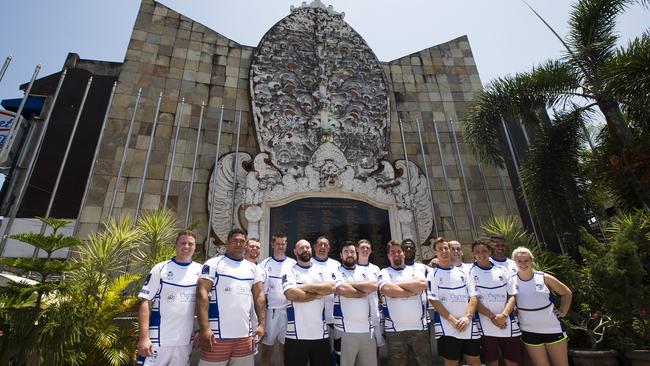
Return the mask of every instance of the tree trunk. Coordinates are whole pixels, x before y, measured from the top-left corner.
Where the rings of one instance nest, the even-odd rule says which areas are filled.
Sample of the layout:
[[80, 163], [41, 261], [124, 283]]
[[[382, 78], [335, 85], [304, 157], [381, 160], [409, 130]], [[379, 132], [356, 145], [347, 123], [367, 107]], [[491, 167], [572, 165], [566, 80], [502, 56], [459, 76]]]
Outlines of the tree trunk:
[[[605, 118], [608, 127], [611, 133], [619, 140], [623, 147], [620, 153], [621, 158], [625, 160], [625, 150], [630, 149], [634, 147], [634, 137], [619, 107], [617, 102], [605, 97], [597, 97], [596, 101]], [[625, 175], [628, 184], [633, 190], [642, 208], [646, 209], [650, 208], [650, 193], [643, 186], [635, 173]]]

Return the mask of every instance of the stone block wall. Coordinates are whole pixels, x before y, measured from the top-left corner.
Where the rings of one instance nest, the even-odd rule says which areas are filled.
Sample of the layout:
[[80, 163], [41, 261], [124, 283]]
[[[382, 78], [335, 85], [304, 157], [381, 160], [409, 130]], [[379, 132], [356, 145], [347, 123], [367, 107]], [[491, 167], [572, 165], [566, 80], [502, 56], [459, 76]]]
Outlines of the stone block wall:
[[[237, 120], [241, 110], [241, 127], [240, 150], [255, 154], [258, 149], [250, 108], [248, 77], [253, 48], [241, 45], [153, 0], [143, 0], [135, 24], [118, 82], [86, 206], [82, 209], [80, 235], [84, 235], [97, 229], [100, 223], [108, 217], [115, 185], [119, 185], [112, 215], [134, 214], [136, 206], [159, 93], [163, 94], [144, 190], [142, 209], [152, 209], [162, 206], [169, 176], [176, 125], [180, 121], [180, 125], [167, 206], [175, 211], [182, 226], [185, 218], [201, 104], [206, 103], [192, 200], [190, 222], [198, 223], [199, 242], [203, 241], [207, 228], [207, 184], [216, 156], [217, 132], [222, 106], [224, 106], [223, 122], [219, 156], [236, 149]], [[116, 181], [126, 138], [140, 87], [142, 91], [126, 156], [122, 177]], [[180, 111], [183, 98], [185, 102], [181, 116]]]
[[[163, 93], [154, 142], [145, 183], [142, 210], [162, 207], [169, 174], [176, 124], [181, 121], [167, 206], [175, 211], [181, 225], [185, 218], [201, 104], [205, 103], [202, 133], [192, 198], [190, 222], [196, 222], [197, 243], [203, 243], [207, 229], [207, 184], [216, 157], [234, 151], [236, 147], [236, 121], [241, 110], [240, 151], [247, 151], [253, 156], [259, 151], [254, 124], [250, 113], [249, 70], [254, 48], [241, 45], [153, 0], [143, 0], [128, 47], [106, 128], [86, 205], [82, 210], [79, 234], [83, 236], [98, 229], [101, 222], [108, 218], [115, 185], [118, 189], [112, 215], [134, 214], [159, 93]], [[481, 85], [467, 37], [461, 38], [382, 64], [391, 93], [390, 161], [404, 158], [398, 121], [402, 118], [409, 159], [424, 168], [415, 121], [421, 124], [439, 234], [467, 243], [476, 237], [469, 209], [471, 203], [476, 230], [480, 230], [480, 223], [492, 215], [518, 214], [507, 172], [488, 166], [480, 166], [463, 143], [457, 122], [462, 117], [468, 102]], [[140, 87], [142, 91], [127, 151], [122, 177], [118, 180], [117, 175]], [[470, 198], [465, 194], [463, 176], [450, 127], [456, 130], [463, 170]], [[217, 131], [222, 105], [224, 112], [220, 149], [216, 151]], [[444, 177], [438, 145], [442, 151], [447, 181]], [[435, 122], [441, 140], [436, 139], [433, 127]], [[185, 101], [182, 114], [180, 108], [183, 97]], [[451, 126], [445, 118], [455, 122]]]
[[[461, 128], [458, 124], [475, 92], [481, 89], [481, 83], [467, 37], [463, 36], [450, 41], [383, 64], [391, 92], [391, 107], [390, 160], [404, 159], [399, 123], [401, 117], [408, 158], [424, 170], [424, 164], [416, 123], [416, 119], [420, 126], [429, 173], [439, 235], [460, 240], [466, 244], [481, 235], [480, 224], [493, 215], [518, 215], [514, 198], [507, 172], [491, 166], [479, 165], [464, 143]], [[439, 140], [435, 137], [434, 122], [438, 132]], [[456, 132], [456, 145], [452, 131]], [[443, 154], [441, 159], [438, 143]], [[465, 182], [469, 196], [465, 192]], [[446, 170], [447, 179], [443, 178]], [[452, 212], [456, 223], [455, 228]]]

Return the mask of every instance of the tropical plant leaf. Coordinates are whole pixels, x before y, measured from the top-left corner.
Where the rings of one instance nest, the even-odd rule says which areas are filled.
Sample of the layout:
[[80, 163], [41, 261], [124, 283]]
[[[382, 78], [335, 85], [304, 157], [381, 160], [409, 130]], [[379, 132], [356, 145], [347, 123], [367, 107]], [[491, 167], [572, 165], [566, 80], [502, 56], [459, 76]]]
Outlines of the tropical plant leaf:
[[28, 233], [23, 233], [11, 235], [11, 238], [27, 243], [47, 252], [49, 254], [57, 250], [64, 248], [68, 248], [80, 245], [84, 242], [80, 239], [75, 237], [65, 236], [61, 234], [55, 234], [47, 235], [30, 232]]

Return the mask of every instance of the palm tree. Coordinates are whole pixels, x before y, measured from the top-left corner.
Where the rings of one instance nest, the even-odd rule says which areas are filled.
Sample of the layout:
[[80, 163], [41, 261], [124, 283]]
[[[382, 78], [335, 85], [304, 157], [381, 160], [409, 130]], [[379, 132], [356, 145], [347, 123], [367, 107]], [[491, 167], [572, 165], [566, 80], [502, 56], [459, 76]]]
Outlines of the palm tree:
[[[522, 162], [522, 182], [533, 215], [548, 229], [576, 234], [575, 223], [584, 223], [586, 214], [585, 185], [590, 182], [580, 175], [584, 122], [591, 117], [597, 108], [602, 114], [607, 125], [601, 134], [601, 142], [608, 138], [610, 143], [595, 148], [603, 150], [607, 147], [606, 156], [614, 154], [623, 162], [636, 159], [633, 155], [640, 143], [640, 137], [649, 134], [650, 92], [650, 35], [646, 32], [621, 49], [616, 48], [617, 37], [614, 29], [617, 17], [634, 3], [649, 4], [648, 0], [579, 0], [573, 7], [568, 24], [570, 29], [565, 40], [549, 27], [564, 45], [565, 53], [561, 59], [547, 61], [527, 72], [494, 79], [478, 94], [463, 120], [464, 136], [473, 153], [483, 162], [503, 166], [504, 162], [501, 140], [501, 127], [503, 119], [514, 120], [524, 126], [534, 126], [539, 132], [531, 142], [530, 148]], [[627, 195], [616, 195], [623, 201], [626, 197], [628, 205], [647, 208], [650, 204], [650, 174], [636, 164], [627, 164], [628, 169], [621, 175]], [[616, 194], [621, 192], [610, 188], [610, 193]], [[548, 109], [558, 110], [549, 116]]]

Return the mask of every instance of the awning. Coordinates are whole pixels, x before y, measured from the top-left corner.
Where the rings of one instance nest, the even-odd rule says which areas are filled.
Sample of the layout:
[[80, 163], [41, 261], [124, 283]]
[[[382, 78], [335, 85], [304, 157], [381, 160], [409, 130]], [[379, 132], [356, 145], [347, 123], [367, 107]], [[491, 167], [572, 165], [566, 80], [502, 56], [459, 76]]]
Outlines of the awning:
[[[22, 114], [24, 118], [29, 119], [33, 115], [39, 116], [43, 108], [45, 101], [45, 97], [39, 96], [29, 96], [23, 109]], [[3, 99], [0, 103], [5, 109], [13, 112], [17, 112], [21, 102], [23, 98], [16, 98], [12, 99]]]

